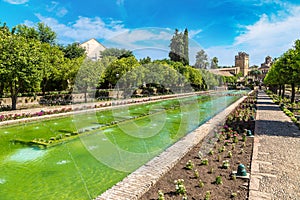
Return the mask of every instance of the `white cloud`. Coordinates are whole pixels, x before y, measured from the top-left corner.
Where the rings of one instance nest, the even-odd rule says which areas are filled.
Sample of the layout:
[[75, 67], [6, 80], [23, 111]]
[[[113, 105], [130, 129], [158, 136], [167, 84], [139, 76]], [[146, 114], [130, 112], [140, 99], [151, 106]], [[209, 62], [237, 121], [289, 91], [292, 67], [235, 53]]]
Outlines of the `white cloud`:
[[58, 17], [62, 17], [66, 15], [68, 12], [68, 10], [67, 9], [62, 7], [63, 8], [58, 9], [58, 12], [57, 10], [56, 14]]
[[190, 30], [189, 33], [189, 37], [192, 38], [193, 38], [201, 32], [203, 31], [200, 29], [196, 30]]
[[28, 2], [30, 0], [3, 0], [6, 2], [12, 4], [24, 4]]
[[[57, 19], [49, 17], [45, 17], [40, 14], [36, 14], [39, 20], [43, 22], [49, 26], [57, 33], [59, 42], [64, 43], [81, 42], [88, 39], [93, 38], [101, 39], [105, 40], [121, 33], [127, 30], [119, 21], [114, 21], [110, 20], [109, 22], [105, 23], [101, 18], [97, 17], [94, 18], [80, 17], [74, 22], [72, 22], [65, 24], [60, 23]], [[30, 21], [26, 21], [26, 24], [30, 24]]]
[[250, 65], [260, 65], [264, 60], [265, 56], [278, 57], [290, 48], [292, 48], [293, 44], [295, 40], [300, 38], [300, 28], [299, 24], [300, 18], [300, 7], [293, 6], [288, 8], [288, 16], [282, 18], [281, 10], [276, 14], [269, 16], [265, 14], [261, 15], [260, 19], [254, 24], [242, 27], [244, 28], [243, 33], [236, 37], [233, 46], [222, 46], [212, 47], [206, 50], [211, 54], [219, 58], [220, 64], [224, 63], [224, 65], [234, 65], [234, 56], [240, 51], [244, 51], [248, 53], [250, 57]]
[[109, 39], [109, 42], [124, 46], [125, 49], [126, 45], [128, 47], [134, 48], [149, 47], [155, 47], [153, 44], [156, 43], [160, 46], [156, 46], [162, 48], [164, 47], [166, 42], [168, 42], [169, 43], [172, 36], [171, 32], [165, 29], [159, 28], [144, 28], [146, 29], [142, 29], [128, 30], [124, 32]]
[[57, 14], [56, 15], [56, 16], [61, 17], [65, 16], [68, 12], [68, 11], [65, 7], [61, 7], [59, 2], [53, 1], [51, 1], [50, 4], [46, 5], [46, 11], [53, 13]]

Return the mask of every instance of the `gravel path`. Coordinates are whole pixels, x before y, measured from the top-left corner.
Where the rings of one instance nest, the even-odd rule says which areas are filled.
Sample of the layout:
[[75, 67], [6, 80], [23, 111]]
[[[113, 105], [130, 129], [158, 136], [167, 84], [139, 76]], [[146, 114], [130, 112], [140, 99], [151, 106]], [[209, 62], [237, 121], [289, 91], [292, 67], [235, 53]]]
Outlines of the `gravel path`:
[[284, 113], [280, 109], [278, 105], [274, 104], [270, 98], [262, 91], [259, 91], [258, 95], [257, 112], [255, 131], [256, 135], [254, 141], [253, 156], [252, 161], [249, 200], [271, 199], [274, 200], [300, 200], [300, 131]]

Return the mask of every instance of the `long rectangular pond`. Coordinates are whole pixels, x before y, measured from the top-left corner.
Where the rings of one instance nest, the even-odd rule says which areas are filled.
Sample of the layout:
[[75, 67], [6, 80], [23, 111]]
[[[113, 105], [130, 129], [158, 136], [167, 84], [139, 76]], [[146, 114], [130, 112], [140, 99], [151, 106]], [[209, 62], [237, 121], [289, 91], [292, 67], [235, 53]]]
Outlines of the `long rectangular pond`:
[[[93, 199], [158, 154], [238, 99], [237, 95], [224, 95], [217, 95], [198, 96], [137, 105], [125, 106], [115, 109], [83, 113], [66, 117], [29, 123], [24, 123], [12, 126], [0, 127], [0, 200], [23, 199]], [[48, 143], [56, 142], [59, 144], [48, 148], [16, 143], [15, 140], [29, 141], [36, 140]]]

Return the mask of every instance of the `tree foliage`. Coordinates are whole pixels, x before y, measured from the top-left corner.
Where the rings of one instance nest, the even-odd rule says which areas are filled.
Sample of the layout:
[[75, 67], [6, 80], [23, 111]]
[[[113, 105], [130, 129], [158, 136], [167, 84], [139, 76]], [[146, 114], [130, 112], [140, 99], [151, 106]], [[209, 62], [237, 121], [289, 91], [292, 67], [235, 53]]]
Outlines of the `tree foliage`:
[[[292, 89], [291, 99], [291, 103], [295, 101], [295, 87], [300, 84], [300, 40], [296, 40], [295, 43], [294, 47], [286, 51], [284, 54], [274, 61], [273, 65], [267, 74], [264, 80], [264, 83], [270, 85], [276, 85], [283, 86], [283, 89], [285, 84], [290, 84]], [[284, 97], [284, 92], [282, 94]]]
[[132, 51], [124, 49], [112, 48], [109, 48], [105, 49], [106, 50], [100, 52], [102, 58], [107, 57], [115, 57], [119, 59], [123, 58], [132, 57], [133, 55]]
[[219, 62], [217, 57], [213, 57], [211, 61], [211, 69], [217, 69], [218, 67], [218, 62]]
[[60, 50], [64, 52], [64, 55], [66, 58], [73, 59], [81, 57], [84, 57], [85, 55], [85, 49], [79, 46], [79, 43], [75, 42], [71, 44], [69, 44], [66, 46], [60, 46]]
[[177, 62], [181, 62], [185, 65], [188, 65], [189, 63], [189, 47], [188, 49], [189, 42], [188, 35], [188, 31], [189, 30], [185, 29], [184, 33], [179, 32], [178, 29], [175, 29], [175, 32], [171, 40], [171, 42], [169, 46], [170, 48], [169, 56], [171, 60]]
[[41, 22], [39, 22], [36, 27], [31, 27], [24, 25], [18, 25], [12, 29], [12, 33], [15, 34], [20, 35], [28, 39], [34, 39], [38, 40], [43, 43], [47, 43], [51, 45], [55, 45], [56, 38], [57, 36], [55, 32], [48, 26]]
[[202, 69], [207, 69], [207, 68], [209, 64], [208, 59], [208, 57], [205, 51], [203, 49], [201, 50], [198, 52], [197, 51], [196, 58], [195, 68]]
[[85, 102], [87, 102], [87, 93], [89, 88], [91, 89], [95, 89], [99, 84], [100, 80], [103, 76], [104, 69], [105, 69], [103, 64], [100, 60], [96, 61], [93, 61], [89, 59], [85, 59], [81, 66], [80, 67], [76, 76], [75, 83], [76, 88], [76, 92], [83, 93], [84, 93], [85, 98]]
[[41, 80], [41, 74], [39, 68], [39, 64], [41, 61], [40, 54], [41, 44], [38, 40], [30, 39], [26, 38], [19, 35], [15, 35], [7, 31], [0, 30], [0, 35], [0, 75], [2, 80], [5, 84], [5, 87], [10, 93], [12, 101], [12, 109], [16, 109], [18, 94], [22, 92], [28, 92], [37, 91], [39, 88], [39, 84]]

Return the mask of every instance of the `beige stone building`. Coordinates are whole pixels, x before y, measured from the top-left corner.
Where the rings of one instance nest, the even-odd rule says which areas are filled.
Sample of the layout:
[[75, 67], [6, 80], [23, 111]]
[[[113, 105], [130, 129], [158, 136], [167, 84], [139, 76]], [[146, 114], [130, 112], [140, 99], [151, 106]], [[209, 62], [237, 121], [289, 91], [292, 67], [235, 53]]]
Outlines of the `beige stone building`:
[[268, 56], [265, 58], [265, 62], [261, 64], [261, 66], [257, 69], [262, 73], [259, 76], [260, 80], [263, 80], [266, 75], [271, 67], [273, 63], [272, 57]]
[[249, 55], [247, 53], [243, 52], [239, 52], [238, 55], [235, 56], [235, 67], [240, 69], [238, 70], [241, 72], [244, 77], [248, 75], [249, 67]]
[[99, 42], [95, 39], [93, 38], [79, 45], [86, 50], [87, 57], [95, 61], [100, 59], [101, 57], [101, 56], [100, 52], [105, 50], [106, 48]]
[[238, 55], [235, 56], [235, 67], [225, 68], [211, 69], [210, 71], [215, 74], [225, 76], [232, 76], [237, 74], [240, 72], [242, 72], [243, 77], [247, 76], [248, 75], [249, 67], [249, 56], [247, 53], [243, 52], [239, 52]]

